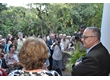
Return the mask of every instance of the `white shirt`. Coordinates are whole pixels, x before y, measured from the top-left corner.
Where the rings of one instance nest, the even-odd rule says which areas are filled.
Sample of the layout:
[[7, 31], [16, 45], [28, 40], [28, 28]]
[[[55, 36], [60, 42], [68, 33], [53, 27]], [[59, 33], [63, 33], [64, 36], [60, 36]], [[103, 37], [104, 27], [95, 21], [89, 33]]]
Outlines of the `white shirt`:
[[19, 53], [19, 51], [23, 45], [23, 43], [24, 43], [26, 39], [24, 38], [23, 37], [23, 41], [19, 39], [18, 38], [17, 45], [17, 50]]
[[18, 56], [15, 52], [13, 55], [11, 55], [8, 53], [4, 55], [4, 59], [5, 59], [7, 65], [13, 64], [15, 62], [19, 62]]
[[[61, 51], [58, 45], [55, 45], [54, 50], [52, 57], [54, 60], [61, 60], [62, 58], [62, 52], [64, 49], [64, 47], [62, 43], [60, 43]], [[53, 46], [52, 44], [51, 48]]]
[[99, 44], [100, 42], [97, 44], [96, 44], [90, 48], [86, 50], [87, 53], [95, 46]]

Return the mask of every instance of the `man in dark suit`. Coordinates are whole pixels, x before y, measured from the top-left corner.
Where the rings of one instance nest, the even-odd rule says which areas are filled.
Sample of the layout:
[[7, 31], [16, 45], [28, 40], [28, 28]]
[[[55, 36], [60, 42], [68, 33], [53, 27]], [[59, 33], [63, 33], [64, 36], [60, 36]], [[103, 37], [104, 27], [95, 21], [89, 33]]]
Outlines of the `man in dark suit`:
[[99, 29], [95, 27], [87, 27], [84, 31], [82, 36], [81, 38], [81, 42], [82, 40], [84, 47], [87, 49], [87, 53], [83, 58], [78, 60], [79, 61], [75, 63], [72, 67], [72, 75], [75, 76], [107, 76], [109, 75], [110, 67], [110, 58], [108, 50], [106, 49], [100, 41], [101, 34], [100, 29]]
[[50, 54], [49, 61], [50, 65], [49, 66], [49, 70], [52, 70], [52, 64], [53, 66], [52, 60], [53, 62], [52, 54], [53, 56], [53, 49], [52, 51], [51, 47], [55, 41], [55, 36], [52, 32], [52, 34], [50, 34], [50, 38], [47, 43], [50, 50], [51, 56]]

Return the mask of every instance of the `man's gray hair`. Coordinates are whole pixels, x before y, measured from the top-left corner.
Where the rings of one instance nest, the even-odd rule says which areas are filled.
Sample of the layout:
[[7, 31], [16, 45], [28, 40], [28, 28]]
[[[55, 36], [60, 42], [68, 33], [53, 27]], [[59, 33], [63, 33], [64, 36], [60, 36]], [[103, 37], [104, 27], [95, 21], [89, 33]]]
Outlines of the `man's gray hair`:
[[22, 32], [18, 32], [18, 36], [20, 34], [24, 35], [23, 34]]
[[86, 30], [92, 30], [93, 33], [98, 39], [100, 42], [101, 34], [100, 29], [96, 27], [87, 27]]

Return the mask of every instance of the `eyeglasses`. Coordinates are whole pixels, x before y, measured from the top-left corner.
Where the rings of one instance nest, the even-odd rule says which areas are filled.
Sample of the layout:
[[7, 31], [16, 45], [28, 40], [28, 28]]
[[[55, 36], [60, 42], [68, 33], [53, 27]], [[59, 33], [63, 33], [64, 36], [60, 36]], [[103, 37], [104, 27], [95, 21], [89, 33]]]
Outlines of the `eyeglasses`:
[[82, 40], [82, 38], [85, 39], [91, 37], [96, 37], [94, 36], [86, 36], [82, 35], [81, 38]]

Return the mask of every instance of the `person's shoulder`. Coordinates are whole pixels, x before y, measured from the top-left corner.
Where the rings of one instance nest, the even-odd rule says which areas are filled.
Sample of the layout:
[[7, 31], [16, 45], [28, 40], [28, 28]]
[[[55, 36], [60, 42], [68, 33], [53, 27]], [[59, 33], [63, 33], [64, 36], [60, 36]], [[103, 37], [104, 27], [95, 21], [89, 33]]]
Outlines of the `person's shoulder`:
[[22, 71], [23, 70], [14, 70], [7, 75], [9, 76], [19, 76]]
[[60, 76], [59, 73], [54, 70], [50, 70], [50, 71], [43, 70], [44, 73], [49, 76]]
[[9, 53], [5, 53], [7, 54], [4, 54], [4, 58], [7, 56], [9, 56]]
[[54, 70], [51, 70], [46, 73], [49, 73], [53, 76], [60, 76], [58, 72]]

